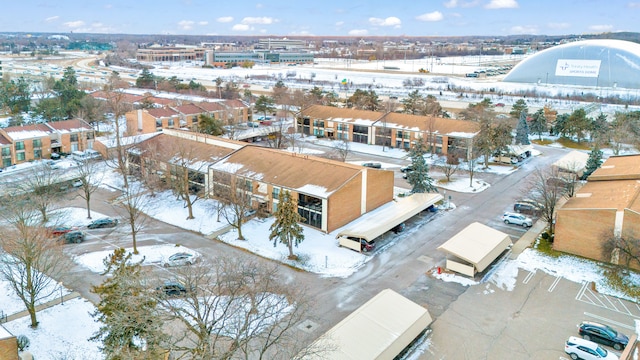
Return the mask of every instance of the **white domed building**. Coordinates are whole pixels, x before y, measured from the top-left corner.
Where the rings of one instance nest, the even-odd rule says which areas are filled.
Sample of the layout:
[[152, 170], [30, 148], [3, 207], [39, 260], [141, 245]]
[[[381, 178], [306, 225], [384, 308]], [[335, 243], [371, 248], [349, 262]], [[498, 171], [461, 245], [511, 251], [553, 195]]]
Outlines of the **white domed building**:
[[640, 89], [640, 44], [628, 41], [604, 39], [579, 41], [560, 45], [544, 50], [529, 57], [521, 62], [510, 71], [504, 79], [503, 82], [550, 84], [567, 86], [620, 88], [635, 89]]

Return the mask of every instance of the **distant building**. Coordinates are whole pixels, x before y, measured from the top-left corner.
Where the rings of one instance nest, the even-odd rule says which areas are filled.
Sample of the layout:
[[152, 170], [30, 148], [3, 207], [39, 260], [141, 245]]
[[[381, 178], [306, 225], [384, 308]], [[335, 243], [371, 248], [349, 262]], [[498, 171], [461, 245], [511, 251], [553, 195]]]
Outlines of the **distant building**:
[[228, 64], [241, 64], [245, 62], [262, 63], [277, 63], [292, 64], [313, 63], [314, 57], [312, 53], [298, 52], [274, 52], [270, 51], [254, 52], [223, 52], [208, 50], [205, 53], [205, 64], [210, 66], [221, 67], [228, 66]]
[[138, 49], [136, 55], [137, 61], [144, 62], [175, 62], [186, 61], [203, 60], [204, 58], [205, 49], [201, 48], [191, 48], [169, 47], [153, 47], [155, 48]]
[[274, 39], [269, 38], [265, 39], [260, 39], [255, 47], [255, 48], [271, 50], [276, 50], [280, 49], [285, 50], [305, 48], [306, 44], [304, 40], [296, 40], [283, 38], [281, 39]]

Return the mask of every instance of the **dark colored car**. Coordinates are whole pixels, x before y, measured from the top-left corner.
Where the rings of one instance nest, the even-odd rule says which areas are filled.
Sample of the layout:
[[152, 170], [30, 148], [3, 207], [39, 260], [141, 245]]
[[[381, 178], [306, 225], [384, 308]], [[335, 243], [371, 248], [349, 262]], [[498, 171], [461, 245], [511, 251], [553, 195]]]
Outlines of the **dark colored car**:
[[400, 171], [404, 173], [413, 171], [413, 165], [409, 165], [401, 167]]
[[57, 226], [55, 227], [50, 227], [46, 229], [51, 237], [58, 237], [65, 234], [77, 229], [67, 226]]
[[185, 295], [188, 291], [186, 287], [180, 283], [175, 281], [165, 281], [164, 284], [156, 288], [156, 290], [167, 296], [180, 296]]
[[579, 333], [584, 339], [612, 347], [617, 350], [623, 350], [627, 345], [629, 340], [627, 336], [618, 332], [609, 326], [602, 324], [588, 321], [584, 321], [579, 326]]
[[85, 233], [81, 231], [70, 231], [60, 236], [60, 239], [66, 243], [80, 243], [84, 241], [85, 239]]
[[361, 239], [361, 251], [364, 252], [369, 252], [374, 250], [375, 248], [375, 241], [373, 240], [369, 241], [369, 242], [364, 239]]
[[534, 215], [538, 214], [541, 210], [539, 207], [532, 205], [534, 204], [523, 202], [518, 202], [514, 204], [514, 211], [518, 213], [522, 213]]
[[368, 163], [363, 163], [362, 166], [371, 168], [380, 169], [381, 169], [381, 165], [380, 163], [370, 162]]
[[102, 218], [104, 219], [99, 219], [92, 222], [87, 226], [89, 229], [106, 228], [113, 227], [117, 226], [118, 222], [118, 219], [106, 218]]

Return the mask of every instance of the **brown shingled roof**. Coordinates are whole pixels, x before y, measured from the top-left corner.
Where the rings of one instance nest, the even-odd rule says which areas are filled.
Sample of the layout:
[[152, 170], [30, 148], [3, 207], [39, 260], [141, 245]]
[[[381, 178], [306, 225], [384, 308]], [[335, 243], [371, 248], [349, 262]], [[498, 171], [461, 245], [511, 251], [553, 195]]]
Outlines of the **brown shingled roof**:
[[164, 107], [162, 108], [153, 108], [146, 110], [150, 115], [156, 118], [169, 117], [173, 116], [178, 115], [178, 112], [170, 108]]
[[315, 187], [320, 190], [314, 193], [324, 193], [328, 195], [337, 190], [346, 182], [362, 171], [362, 167], [346, 163], [314, 157], [285, 152], [280, 150], [251, 146], [246, 146], [211, 167], [223, 171], [233, 171], [238, 175], [268, 183], [275, 184], [292, 189], [297, 189]]
[[203, 110], [199, 107], [193, 104], [183, 104], [185, 105], [177, 106], [173, 107], [173, 109], [185, 115], [192, 115], [199, 114], [203, 113]]
[[611, 156], [603, 163], [601, 167], [597, 169], [588, 177], [588, 181], [615, 180], [640, 179], [640, 155], [626, 155], [622, 156]]
[[[235, 151], [233, 147], [218, 146], [210, 143], [205, 143], [172, 136], [165, 134], [160, 134], [139, 144], [138, 147], [143, 150], [148, 149], [152, 151], [162, 153], [160, 150], [168, 150], [173, 148], [177, 141], [183, 141], [189, 149], [189, 150], [198, 155], [189, 160], [195, 160], [212, 163], [222, 158]], [[166, 154], [165, 155], [172, 156], [175, 154]], [[165, 159], [163, 160], [167, 161], [170, 159]], [[219, 140], [224, 141], [224, 139], [220, 139]]]
[[303, 114], [311, 118], [331, 120], [334, 119], [342, 119], [348, 122], [359, 119], [374, 122], [382, 117], [384, 113], [372, 111], [361, 110], [318, 105], [313, 105], [304, 109]]
[[457, 133], [477, 133], [479, 130], [479, 123], [471, 121], [452, 119], [437, 117], [425, 116], [397, 113], [392, 112], [385, 115], [375, 125], [380, 125], [386, 118], [386, 126], [391, 127], [399, 127], [405, 129], [418, 129], [421, 131], [431, 131], [432, 129], [436, 132], [443, 135]]
[[612, 208], [620, 211], [631, 206], [635, 202], [640, 191], [640, 181], [634, 180], [622, 180], [618, 181], [602, 181], [588, 182], [577, 192], [575, 196], [569, 199], [562, 208], [565, 209], [608, 209]]
[[[146, 97], [138, 95], [126, 93], [118, 93], [119, 96], [121, 96], [121, 101], [132, 104], [139, 103]], [[115, 95], [102, 91], [95, 91], [89, 95], [97, 99], [106, 100]]]
[[224, 100], [223, 103], [227, 106], [231, 107], [232, 108], [247, 108], [247, 107], [242, 101], [238, 100]]
[[70, 119], [70, 120], [51, 122], [47, 123], [48, 126], [54, 129], [59, 131], [64, 130], [69, 131], [73, 130], [74, 131], [79, 129], [92, 130], [91, 126], [83, 120], [79, 119]]
[[211, 112], [222, 111], [225, 109], [224, 106], [217, 102], [201, 102], [197, 104], [197, 106], [208, 112]]

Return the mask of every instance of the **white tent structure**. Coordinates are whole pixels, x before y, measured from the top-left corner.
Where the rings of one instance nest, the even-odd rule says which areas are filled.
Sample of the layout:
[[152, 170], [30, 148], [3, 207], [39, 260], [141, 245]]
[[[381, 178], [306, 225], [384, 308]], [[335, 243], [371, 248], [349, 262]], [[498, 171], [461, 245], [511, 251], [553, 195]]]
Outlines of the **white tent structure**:
[[444, 198], [442, 195], [435, 193], [416, 193], [409, 196], [396, 199], [392, 202], [388, 203], [348, 224], [337, 234], [337, 238], [346, 237], [360, 238], [369, 241], [373, 240], [381, 235], [433, 205]]
[[437, 249], [446, 252], [449, 256], [446, 261], [446, 268], [471, 277], [487, 268], [496, 258], [512, 244], [509, 235], [477, 222], [473, 222], [442, 245]]
[[583, 175], [589, 155], [588, 153], [573, 150], [555, 162], [551, 167], [561, 173], [573, 174], [579, 178]]
[[340, 360], [392, 360], [398, 355], [426, 330], [432, 321], [427, 309], [419, 305], [390, 289], [385, 289], [360, 307], [316, 340], [298, 359], [311, 360], [323, 359]]

